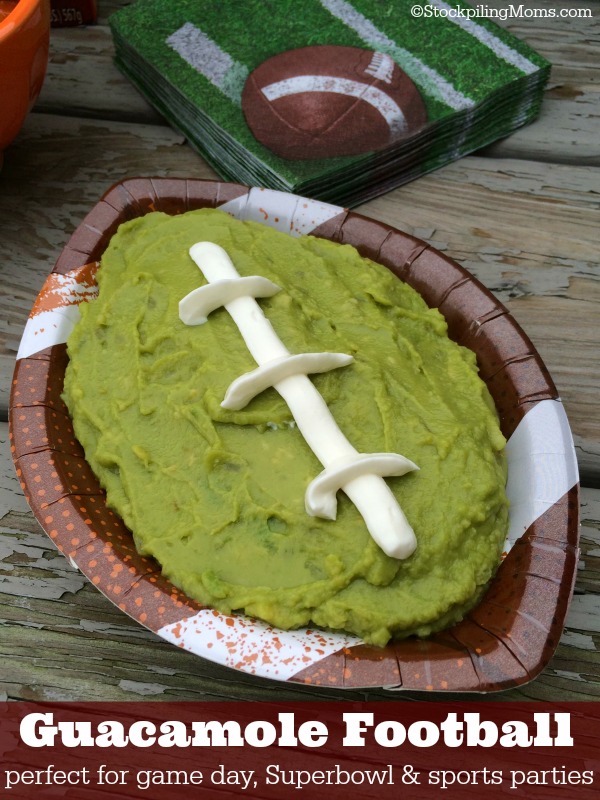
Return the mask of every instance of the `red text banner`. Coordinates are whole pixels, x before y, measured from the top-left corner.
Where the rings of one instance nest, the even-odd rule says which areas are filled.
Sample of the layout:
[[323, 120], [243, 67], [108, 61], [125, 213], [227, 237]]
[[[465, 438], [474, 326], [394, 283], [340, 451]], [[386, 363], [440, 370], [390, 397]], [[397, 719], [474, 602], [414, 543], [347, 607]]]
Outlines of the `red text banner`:
[[412, 702], [397, 700], [378, 703], [127, 703], [0, 703], [0, 798], [82, 798], [150, 798], [160, 800], [191, 796], [222, 799], [242, 797], [276, 800], [321, 798], [372, 798], [473, 798], [485, 792], [487, 798], [597, 798], [600, 785], [600, 703]]

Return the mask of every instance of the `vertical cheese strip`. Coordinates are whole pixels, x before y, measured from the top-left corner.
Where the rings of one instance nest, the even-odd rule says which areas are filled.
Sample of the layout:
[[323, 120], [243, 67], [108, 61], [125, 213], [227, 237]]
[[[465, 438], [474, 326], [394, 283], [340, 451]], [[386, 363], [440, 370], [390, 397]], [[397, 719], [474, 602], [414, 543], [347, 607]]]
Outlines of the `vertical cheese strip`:
[[[321, 395], [306, 375], [296, 374], [274, 383], [274, 387], [287, 403], [298, 427], [308, 445], [324, 467], [329, 477], [340, 465], [347, 470], [347, 463], [366, 460], [350, 443], [339, 428]], [[396, 499], [382, 477], [376, 474], [360, 474], [340, 486], [361, 514], [372, 537], [386, 554], [399, 559], [408, 558], [416, 547], [415, 535]], [[224, 306], [236, 324], [251, 354], [259, 366], [291, 356], [252, 295], [234, 298]], [[201, 242], [191, 246], [190, 255], [210, 283], [241, 278], [224, 249], [212, 242]], [[413, 463], [399, 456], [402, 460], [397, 475], [417, 468]]]

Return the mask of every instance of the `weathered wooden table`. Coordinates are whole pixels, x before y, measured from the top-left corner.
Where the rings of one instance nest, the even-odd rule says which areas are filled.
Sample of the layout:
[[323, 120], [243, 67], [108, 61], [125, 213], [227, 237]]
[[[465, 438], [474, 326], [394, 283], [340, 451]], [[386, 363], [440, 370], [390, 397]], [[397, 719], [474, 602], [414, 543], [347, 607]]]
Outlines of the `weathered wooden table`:
[[[245, 676], [176, 649], [134, 623], [94, 589], [52, 546], [28, 509], [15, 476], [8, 448], [7, 404], [14, 359], [27, 314], [64, 243], [85, 214], [111, 184], [128, 176], [149, 175], [214, 178], [213, 170], [145, 102], [112, 65], [112, 42], [106, 18], [125, 2], [99, 0], [100, 18], [96, 28], [53, 30], [49, 68], [43, 92], [18, 139], [7, 152], [0, 183], [0, 698], [42, 700], [227, 699], [390, 698], [389, 693], [306, 689]], [[540, 120], [503, 141], [364, 205], [360, 211], [425, 239], [467, 267], [506, 303], [538, 348], [558, 386], [573, 428], [582, 478], [582, 555], [574, 599], [557, 653], [545, 671], [532, 683], [492, 699], [599, 699], [600, 689], [600, 340], [600, 8], [596, 2], [537, 2], [536, 8], [591, 8], [592, 18], [506, 20], [503, 24], [550, 59], [554, 65]], [[508, 7], [509, 3], [489, 0], [487, 6]]]

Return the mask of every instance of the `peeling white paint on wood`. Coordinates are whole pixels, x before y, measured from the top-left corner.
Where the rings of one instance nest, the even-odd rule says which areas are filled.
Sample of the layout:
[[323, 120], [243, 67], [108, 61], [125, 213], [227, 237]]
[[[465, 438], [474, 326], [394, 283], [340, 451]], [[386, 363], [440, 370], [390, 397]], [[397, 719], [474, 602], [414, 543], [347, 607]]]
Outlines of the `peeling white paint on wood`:
[[123, 680], [119, 682], [119, 687], [131, 693], [143, 696], [154, 696], [164, 694], [167, 688], [164, 685], [151, 683], [145, 683], [128, 680]]
[[13, 510], [17, 512], [26, 513], [29, 511], [29, 507], [25, 500], [17, 478], [10, 452], [9, 445], [8, 425], [0, 421], [0, 521], [8, 510]]
[[600, 594], [574, 595], [567, 617], [566, 627], [580, 631], [598, 632], [600, 625]]
[[597, 649], [595, 641], [591, 635], [585, 634], [570, 630], [565, 630], [561, 638], [561, 644], [583, 650], [596, 651]]

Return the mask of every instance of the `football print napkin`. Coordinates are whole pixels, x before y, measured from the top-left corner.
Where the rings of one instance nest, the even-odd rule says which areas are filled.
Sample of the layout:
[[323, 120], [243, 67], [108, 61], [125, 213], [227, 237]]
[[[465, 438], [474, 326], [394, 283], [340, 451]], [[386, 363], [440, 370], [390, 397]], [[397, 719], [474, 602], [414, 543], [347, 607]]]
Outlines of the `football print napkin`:
[[[525, 44], [487, 19], [468, 17], [469, 4], [453, 0], [452, 7], [441, 0], [303, 0], [139, 0], [111, 17], [118, 66], [150, 101], [187, 138], [224, 179], [290, 191], [351, 207], [501, 138], [537, 117], [550, 64]], [[414, 15], [414, 4], [431, 9], [420, 17]]]

